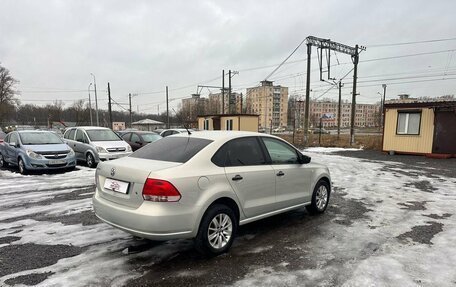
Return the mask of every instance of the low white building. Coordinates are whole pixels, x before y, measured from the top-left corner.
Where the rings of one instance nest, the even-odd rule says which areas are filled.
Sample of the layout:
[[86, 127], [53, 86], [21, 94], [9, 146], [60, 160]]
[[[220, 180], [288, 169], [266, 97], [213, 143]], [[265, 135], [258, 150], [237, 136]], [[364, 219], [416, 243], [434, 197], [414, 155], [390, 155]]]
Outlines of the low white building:
[[165, 128], [165, 123], [158, 121], [150, 119], [145, 119], [135, 122], [132, 123], [132, 128], [134, 128], [143, 131], [153, 131], [157, 129], [161, 129]]

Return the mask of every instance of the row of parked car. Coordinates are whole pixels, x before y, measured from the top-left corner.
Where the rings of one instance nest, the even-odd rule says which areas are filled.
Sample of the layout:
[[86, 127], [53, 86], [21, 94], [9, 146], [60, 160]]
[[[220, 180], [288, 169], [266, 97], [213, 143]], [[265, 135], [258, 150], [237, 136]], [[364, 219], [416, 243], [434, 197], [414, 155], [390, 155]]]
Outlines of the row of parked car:
[[54, 132], [36, 130], [14, 131], [2, 136], [2, 141], [0, 141], [0, 167], [6, 167], [10, 165], [17, 166], [21, 174], [26, 174], [31, 171], [60, 169], [73, 170], [78, 162], [84, 162], [91, 168], [96, 167], [100, 161], [111, 160], [126, 156], [138, 149], [165, 136], [183, 132], [186, 129], [174, 129], [164, 130], [159, 134], [152, 132], [131, 130], [122, 132], [115, 132], [110, 129], [101, 127], [74, 127], [66, 130], [62, 138]]

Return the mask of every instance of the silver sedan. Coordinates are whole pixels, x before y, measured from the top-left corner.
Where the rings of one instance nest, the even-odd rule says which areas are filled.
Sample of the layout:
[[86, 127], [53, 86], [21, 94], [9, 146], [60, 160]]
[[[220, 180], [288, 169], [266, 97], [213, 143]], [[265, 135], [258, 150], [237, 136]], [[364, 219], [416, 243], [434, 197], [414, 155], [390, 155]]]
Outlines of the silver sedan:
[[92, 201], [96, 215], [105, 222], [136, 236], [156, 240], [164, 240], [182, 238], [195, 238], [195, 248], [204, 254], [216, 255], [226, 252], [232, 245], [238, 226], [291, 210], [305, 206], [310, 213], [323, 213], [326, 209], [330, 198], [331, 182], [328, 168], [322, 164], [311, 163], [311, 159], [282, 139], [265, 134], [246, 132], [207, 131], [169, 136], [152, 143], [124, 158], [100, 163], [96, 172], [96, 191]]

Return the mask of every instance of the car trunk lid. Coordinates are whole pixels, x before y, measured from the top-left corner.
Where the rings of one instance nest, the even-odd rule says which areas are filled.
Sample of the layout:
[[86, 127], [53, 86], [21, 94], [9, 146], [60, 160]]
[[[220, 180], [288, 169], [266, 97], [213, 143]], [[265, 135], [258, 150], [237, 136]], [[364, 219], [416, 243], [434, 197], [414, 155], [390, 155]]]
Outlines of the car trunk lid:
[[133, 208], [139, 207], [143, 202], [142, 192], [144, 184], [150, 173], [170, 168], [181, 165], [181, 163], [151, 160], [128, 157], [123, 158], [107, 162], [100, 163], [97, 169], [96, 176], [96, 181], [99, 194], [102, 198], [121, 205]]

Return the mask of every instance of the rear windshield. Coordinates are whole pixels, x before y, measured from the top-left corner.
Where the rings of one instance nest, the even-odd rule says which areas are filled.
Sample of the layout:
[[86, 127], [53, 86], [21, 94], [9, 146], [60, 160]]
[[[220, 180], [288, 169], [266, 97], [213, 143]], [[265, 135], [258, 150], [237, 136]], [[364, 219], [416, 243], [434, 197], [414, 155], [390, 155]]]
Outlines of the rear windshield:
[[103, 129], [97, 130], [92, 129], [90, 130], [86, 130], [86, 132], [89, 137], [91, 141], [121, 141], [122, 139], [115, 133], [111, 130], [107, 130]]
[[155, 160], [163, 161], [176, 162], [182, 163], [186, 162], [190, 159], [210, 143], [213, 141], [199, 138], [185, 137], [166, 137], [149, 144], [133, 153], [131, 157]]
[[61, 144], [64, 142], [57, 135], [51, 132], [21, 132], [23, 133], [19, 133], [20, 138], [23, 145], [32, 145], [51, 144]]

